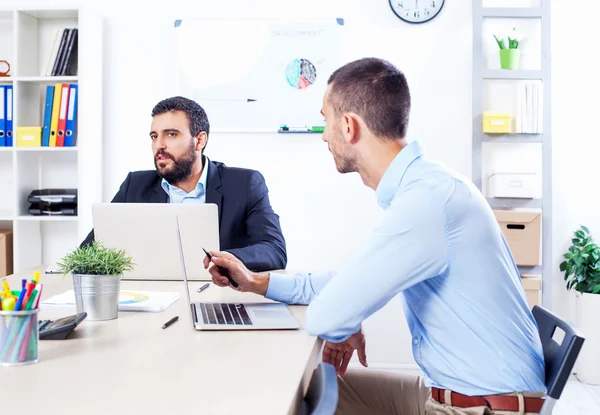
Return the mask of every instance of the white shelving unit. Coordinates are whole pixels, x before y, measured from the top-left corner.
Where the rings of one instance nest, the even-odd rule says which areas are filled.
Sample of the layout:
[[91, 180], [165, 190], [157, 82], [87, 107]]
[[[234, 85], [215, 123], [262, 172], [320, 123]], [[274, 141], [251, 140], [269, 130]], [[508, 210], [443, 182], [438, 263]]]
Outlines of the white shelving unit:
[[[493, 209], [529, 208], [542, 209], [542, 265], [533, 267], [519, 266], [520, 273], [541, 275], [542, 281], [542, 306], [552, 309], [552, 228], [551, 224], [552, 212], [552, 156], [551, 121], [550, 22], [550, 0], [526, 0], [509, 2], [521, 7], [502, 7], [508, 4], [505, 0], [473, 0], [473, 153], [472, 174], [473, 180], [480, 190], [484, 189], [484, 146], [509, 146], [513, 147], [512, 158], [522, 158], [532, 145], [537, 147], [536, 151], [541, 161], [541, 195], [534, 199], [511, 198], [486, 198]], [[486, 85], [499, 82], [505, 85], [512, 85], [524, 81], [537, 81], [541, 84], [543, 92], [542, 108], [543, 124], [542, 133], [487, 134], [482, 132], [482, 112], [486, 110], [482, 91], [486, 91]], [[529, 28], [530, 41], [525, 52], [526, 65], [522, 60], [520, 69], [507, 70], [489, 66], [488, 55], [484, 53], [486, 42], [494, 42], [492, 34], [484, 30], [487, 23], [512, 25]], [[490, 98], [497, 99], [503, 94], [496, 94]], [[495, 60], [499, 64], [497, 54]], [[499, 147], [492, 147], [492, 151]]]
[[[0, 147], [0, 228], [14, 230], [14, 271], [18, 272], [41, 263], [53, 263], [80, 243], [92, 228], [91, 204], [101, 202], [102, 182], [102, 69], [103, 27], [101, 19], [85, 8], [52, 9], [34, 8], [0, 9], [0, 58], [9, 61], [11, 68], [10, 77], [0, 78], [0, 84], [13, 85], [14, 131], [13, 147]], [[79, 88], [76, 147], [17, 147], [16, 130], [17, 126], [42, 126], [46, 85], [60, 83], [77, 83]], [[53, 217], [28, 215], [27, 197], [32, 190], [46, 188], [76, 188], [78, 192], [78, 216]], [[56, 30], [69, 27], [78, 27], [78, 72], [76, 76], [43, 76], [49, 60]]]

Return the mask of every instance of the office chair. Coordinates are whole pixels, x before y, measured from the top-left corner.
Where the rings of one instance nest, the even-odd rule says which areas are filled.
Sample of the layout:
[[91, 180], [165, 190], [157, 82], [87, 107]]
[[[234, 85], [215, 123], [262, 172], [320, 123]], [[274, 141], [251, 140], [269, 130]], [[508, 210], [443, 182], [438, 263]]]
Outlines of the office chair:
[[336, 411], [338, 399], [338, 392], [337, 375], [333, 365], [321, 362], [314, 371], [309, 384], [308, 389], [298, 414], [301, 415], [333, 415]]
[[[574, 365], [585, 339], [570, 325], [551, 312], [537, 305], [532, 308], [533, 315], [537, 323], [543, 350], [545, 365], [547, 396], [540, 412], [540, 415], [550, 415], [556, 402], [560, 397]], [[553, 339], [557, 327], [564, 331], [564, 337], [560, 344]]]

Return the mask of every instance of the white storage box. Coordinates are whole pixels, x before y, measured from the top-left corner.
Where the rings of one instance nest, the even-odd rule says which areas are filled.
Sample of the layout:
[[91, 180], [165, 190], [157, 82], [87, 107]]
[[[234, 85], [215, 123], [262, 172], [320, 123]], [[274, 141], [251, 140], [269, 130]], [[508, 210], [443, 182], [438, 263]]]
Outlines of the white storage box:
[[535, 193], [536, 173], [500, 173], [496, 172], [489, 176], [489, 197], [504, 198], [535, 198]]

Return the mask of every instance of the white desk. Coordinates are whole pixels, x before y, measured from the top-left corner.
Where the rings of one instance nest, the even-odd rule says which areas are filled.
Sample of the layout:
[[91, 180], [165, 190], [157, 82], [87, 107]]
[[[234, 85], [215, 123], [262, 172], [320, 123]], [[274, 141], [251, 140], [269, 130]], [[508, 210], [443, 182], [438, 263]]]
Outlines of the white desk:
[[[182, 298], [161, 313], [121, 312], [116, 320], [98, 322], [84, 320], [68, 340], [40, 340], [39, 363], [20, 367], [0, 367], [1, 413], [38, 414], [169, 414], [186, 413], [209, 414], [282, 414], [293, 413], [306, 388], [319, 357], [321, 341], [302, 330], [286, 331], [249, 331], [211, 332], [194, 330], [185, 297], [183, 282], [139, 281], [122, 281], [122, 289], [178, 291]], [[200, 294], [195, 291], [203, 282], [191, 282], [192, 298], [210, 301], [268, 301], [259, 296], [211, 286]], [[44, 299], [72, 288], [71, 276], [44, 274], [45, 267], [40, 267]], [[39, 319], [55, 319], [76, 313], [73, 309], [41, 309]], [[33, 277], [33, 269], [27, 273], [8, 277], [12, 289], [20, 287], [20, 278]], [[305, 306], [290, 306], [293, 315], [304, 325]], [[180, 320], [163, 331], [161, 325], [176, 314]]]

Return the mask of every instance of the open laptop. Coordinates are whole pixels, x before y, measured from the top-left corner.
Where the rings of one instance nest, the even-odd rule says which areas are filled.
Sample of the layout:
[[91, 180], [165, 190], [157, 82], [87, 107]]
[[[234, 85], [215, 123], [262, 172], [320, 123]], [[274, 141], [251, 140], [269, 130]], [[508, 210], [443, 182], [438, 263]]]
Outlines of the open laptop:
[[173, 226], [177, 214], [182, 225], [181, 236], [188, 260], [187, 267], [189, 280], [210, 280], [211, 276], [203, 265], [204, 254], [202, 248], [210, 250], [219, 250], [219, 236], [218, 209], [216, 204], [131, 203], [101, 203], [92, 205], [93, 223], [96, 240], [101, 241], [105, 247], [125, 250], [132, 258], [134, 269], [123, 274], [126, 280], [181, 280], [181, 273], [177, 271], [180, 266], [176, 246], [178, 242]]
[[180, 258], [187, 299], [190, 306], [192, 325], [197, 330], [254, 330], [285, 329], [298, 329], [300, 326], [297, 320], [293, 317], [285, 304], [279, 303], [224, 303], [202, 302], [191, 302], [185, 261], [179, 223], [179, 217], [176, 217], [178, 242]]

